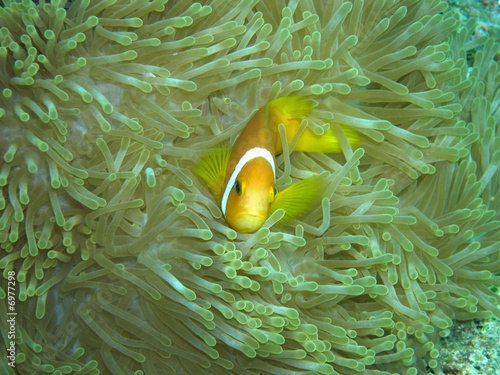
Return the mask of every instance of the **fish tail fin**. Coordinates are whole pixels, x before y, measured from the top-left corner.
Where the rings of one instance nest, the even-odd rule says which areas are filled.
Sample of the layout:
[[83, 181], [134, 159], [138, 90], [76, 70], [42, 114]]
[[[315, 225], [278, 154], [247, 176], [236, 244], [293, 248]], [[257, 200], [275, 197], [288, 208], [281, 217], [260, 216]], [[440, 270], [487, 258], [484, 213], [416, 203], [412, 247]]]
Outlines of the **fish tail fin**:
[[[313, 152], [332, 153], [340, 153], [342, 150], [338, 139], [333, 131], [331, 127], [321, 135], [315, 134], [310, 128], [306, 128], [299, 139], [295, 147], [295, 151]], [[339, 124], [349, 143], [352, 148], [357, 148], [362, 139], [361, 137], [361, 133], [348, 126], [343, 124]]]
[[[315, 100], [301, 96], [286, 96], [274, 100], [270, 102], [268, 107], [271, 123], [277, 126], [280, 122], [285, 125], [288, 145], [290, 144], [297, 131], [299, 130], [301, 119], [310, 115], [312, 111], [318, 104]], [[339, 142], [332, 129], [330, 128], [320, 135], [316, 134], [311, 128], [307, 127], [302, 134], [295, 146], [295, 151], [331, 153], [337, 153], [342, 152]], [[340, 124], [350, 146], [356, 148], [362, 140], [361, 133], [346, 125]], [[281, 139], [277, 137], [275, 146], [278, 154], [282, 151]]]
[[341, 127], [349, 143], [352, 147], [357, 148], [362, 139], [361, 137], [361, 133], [357, 131], [351, 127], [343, 124], [339, 124]]
[[288, 120], [295, 119], [299, 119], [309, 116], [313, 108], [317, 106], [317, 102], [312, 99], [301, 96], [287, 96], [285, 97], [277, 98], [269, 103], [269, 111], [277, 117], [277, 120], [287, 126]]
[[192, 171], [199, 176], [204, 181], [216, 200], [217, 204], [220, 204], [222, 197], [222, 190], [225, 178], [226, 169], [230, 154], [230, 149], [228, 143], [225, 144], [221, 144], [205, 153]]
[[285, 213], [284, 217], [277, 223], [282, 224], [301, 215], [314, 207], [316, 203], [320, 200], [322, 192], [324, 191], [325, 183], [326, 179], [324, 174], [322, 174], [302, 180], [290, 186], [277, 194], [275, 200], [271, 203], [270, 210], [270, 215], [279, 209], [283, 209]]

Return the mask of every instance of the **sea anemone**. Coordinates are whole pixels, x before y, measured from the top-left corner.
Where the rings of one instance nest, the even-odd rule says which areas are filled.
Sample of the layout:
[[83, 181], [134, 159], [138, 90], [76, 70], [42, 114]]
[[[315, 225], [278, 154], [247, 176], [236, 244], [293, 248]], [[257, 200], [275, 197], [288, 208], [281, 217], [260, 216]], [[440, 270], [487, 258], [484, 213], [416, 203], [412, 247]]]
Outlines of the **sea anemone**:
[[[454, 319], [500, 317], [500, 297], [492, 290], [500, 285], [500, 172], [500, 74], [497, 44], [493, 38], [473, 36], [474, 20], [460, 27], [459, 17], [440, 0], [252, 0], [230, 1], [106, 0], [6, 1], [0, 9], [0, 192], [0, 266], [4, 274], [0, 287], [1, 373], [38, 374], [277, 374], [414, 375], [430, 368], [439, 374], [438, 339], [448, 335]], [[307, 216], [276, 227], [284, 212], [278, 209], [255, 234], [240, 234], [229, 228], [208, 190], [192, 170], [200, 156], [223, 141], [233, 142], [256, 110], [269, 101], [289, 94], [313, 97], [319, 104], [301, 126], [320, 134], [331, 126], [342, 146], [340, 155], [293, 152], [294, 140], [277, 159], [277, 189], [322, 172], [328, 182], [321, 202]], [[362, 134], [361, 146], [353, 149], [344, 134], [347, 126]], [[15, 313], [15, 331], [10, 330], [9, 313]], [[7, 281], [15, 275], [14, 293]]]

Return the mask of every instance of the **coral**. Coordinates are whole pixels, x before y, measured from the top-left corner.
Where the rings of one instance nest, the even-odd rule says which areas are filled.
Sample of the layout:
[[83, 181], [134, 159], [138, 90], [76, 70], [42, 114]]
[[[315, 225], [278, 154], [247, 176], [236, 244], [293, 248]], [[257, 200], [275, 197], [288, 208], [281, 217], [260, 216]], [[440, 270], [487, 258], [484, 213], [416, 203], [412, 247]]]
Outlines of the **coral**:
[[452, 327], [452, 333], [446, 338], [441, 340], [446, 342], [441, 345], [438, 361], [443, 363], [443, 373], [452, 373], [472, 375], [475, 374], [496, 374], [500, 369], [500, 362], [499, 353], [497, 349], [499, 340], [498, 336], [500, 331], [498, 326], [500, 320], [481, 320], [457, 321]]
[[[19, 374], [308, 374], [418, 374], [430, 369], [440, 373], [438, 338], [448, 336], [454, 320], [500, 317], [499, 298], [491, 286], [500, 286], [500, 172], [500, 63], [495, 60], [499, 46], [492, 37], [473, 38], [474, 20], [461, 27], [457, 16], [440, 0], [211, 1], [123, 0], [39, 1], [5, 1], [0, 10], [0, 157], [0, 241], [1, 247], [0, 328], [7, 349], [8, 276], [16, 274], [16, 369]], [[229, 228], [207, 188], [191, 171], [201, 154], [222, 142], [233, 142], [256, 110], [269, 101], [286, 95], [307, 95], [319, 104], [301, 126], [320, 134], [331, 125], [343, 148], [339, 155], [293, 152], [294, 140], [277, 159], [277, 190], [321, 172], [328, 183], [321, 202], [307, 217], [276, 227], [284, 212], [278, 209], [255, 234], [240, 234]], [[364, 135], [359, 149], [352, 149], [343, 132], [347, 125]], [[2, 348], [0, 372], [14, 375]]]

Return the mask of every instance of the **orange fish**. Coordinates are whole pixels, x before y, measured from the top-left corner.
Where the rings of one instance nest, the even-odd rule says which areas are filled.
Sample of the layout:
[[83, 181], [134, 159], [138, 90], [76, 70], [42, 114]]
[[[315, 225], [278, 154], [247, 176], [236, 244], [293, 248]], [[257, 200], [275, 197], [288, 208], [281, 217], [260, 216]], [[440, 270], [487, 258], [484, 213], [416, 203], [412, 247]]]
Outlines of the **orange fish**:
[[[322, 188], [322, 178], [317, 176], [305, 179], [292, 185], [278, 194], [275, 188], [276, 173], [275, 155], [282, 153], [282, 144], [278, 129], [280, 123], [285, 125], [287, 140], [289, 145], [301, 125], [301, 119], [309, 115], [316, 104], [314, 100], [298, 96], [291, 96], [276, 99], [263, 106], [250, 120], [236, 141], [232, 149], [223, 146], [209, 152], [199, 163], [194, 170], [205, 182], [219, 204], [228, 223], [235, 230], [241, 232], [253, 232], [259, 229], [271, 214], [278, 209], [284, 209], [285, 215], [280, 222], [284, 222], [296, 217], [307, 211], [320, 196]], [[341, 152], [340, 146], [332, 130], [328, 129], [323, 135], [318, 135], [306, 127], [295, 147], [294, 151], [319, 152]], [[351, 129], [347, 129], [346, 134], [351, 144], [359, 143], [359, 134]]]

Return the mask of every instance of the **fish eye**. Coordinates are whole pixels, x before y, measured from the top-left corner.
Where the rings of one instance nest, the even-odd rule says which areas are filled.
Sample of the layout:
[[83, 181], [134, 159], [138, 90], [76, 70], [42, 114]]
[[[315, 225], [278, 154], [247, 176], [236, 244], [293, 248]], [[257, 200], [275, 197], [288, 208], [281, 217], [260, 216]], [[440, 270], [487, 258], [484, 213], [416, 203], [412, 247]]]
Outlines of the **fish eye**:
[[234, 187], [235, 191], [238, 196], [241, 196], [242, 192], [242, 189], [241, 184], [239, 180], [236, 180], [235, 185], [234, 183]]

